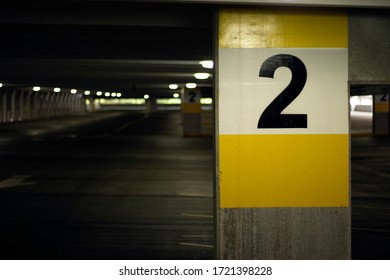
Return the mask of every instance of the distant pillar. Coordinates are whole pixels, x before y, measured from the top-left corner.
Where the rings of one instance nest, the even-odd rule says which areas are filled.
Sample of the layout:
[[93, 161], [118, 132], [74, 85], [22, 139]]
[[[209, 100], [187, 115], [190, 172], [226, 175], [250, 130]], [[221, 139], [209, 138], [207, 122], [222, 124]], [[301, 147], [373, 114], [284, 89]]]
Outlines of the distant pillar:
[[157, 101], [155, 97], [149, 97], [149, 98], [145, 100], [146, 110], [147, 113], [151, 113], [157, 111]]
[[77, 99], [77, 98], [76, 94], [71, 93], [69, 96], [69, 106], [70, 114], [74, 114], [72, 115], [78, 114]]
[[18, 121], [20, 121], [24, 120], [25, 114], [25, 93], [23, 89], [20, 90], [19, 98], [19, 102], [18, 117]]
[[24, 93], [26, 94], [25, 101], [25, 114], [24, 118], [25, 120], [29, 120], [33, 117], [31, 116], [32, 108], [32, 91], [30, 90]]
[[346, 11], [262, 6], [233, 6], [219, 8], [219, 40], [217, 53], [217, 87], [216, 91], [217, 131], [217, 246], [217, 259], [350, 259], [350, 246], [349, 139], [348, 57], [348, 20]]
[[49, 117], [56, 116], [57, 116], [58, 105], [56, 101], [57, 99], [57, 95], [55, 92], [51, 91], [47, 93], [47, 114]]
[[389, 118], [389, 94], [381, 94], [377, 95], [374, 95], [373, 126], [373, 133], [378, 136], [381, 135], [389, 135], [390, 125]]
[[65, 106], [64, 97], [65, 93], [60, 92], [56, 94], [56, 103], [57, 111], [56, 115], [61, 116], [63, 116], [65, 113]]
[[185, 88], [182, 93], [182, 102], [181, 109], [182, 107], [183, 130], [183, 136], [202, 136], [201, 110], [201, 105], [200, 101], [201, 97], [201, 92], [199, 88], [191, 89]]
[[17, 120], [17, 108], [16, 104], [17, 94], [18, 91], [15, 89], [13, 89], [11, 95], [11, 106], [10, 117], [10, 121], [13, 122]]
[[64, 97], [65, 99], [65, 113], [66, 115], [70, 115], [74, 112], [72, 112], [72, 108], [73, 94], [69, 93], [65, 93]]
[[37, 92], [34, 92], [33, 101], [33, 106], [32, 104], [33, 112], [33, 119], [37, 119], [41, 117], [41, 113], [40, 115], [41, 109], [41, 93], [39, 91], [35, 91]]
[[7, 120], [7, 91], [3, 89], [1, 91], [1, 122], [6, 122]]
[[76, 99], [76, 103], [78, 110], [79, 114], [83, 114], [86, 113], [86, 108], [85, 99], [83, 95], [84, 94], [77, 94]]

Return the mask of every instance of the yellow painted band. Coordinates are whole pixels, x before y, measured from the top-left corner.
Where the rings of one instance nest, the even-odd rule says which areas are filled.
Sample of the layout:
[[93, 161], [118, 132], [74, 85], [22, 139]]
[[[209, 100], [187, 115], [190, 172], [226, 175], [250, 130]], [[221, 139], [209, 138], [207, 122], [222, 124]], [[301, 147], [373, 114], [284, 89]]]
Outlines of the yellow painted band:
[[348, 19], [347, 12], [343, 10], [296, 8], [245, 7], [236, 6], [221, 8], [219, 14], [219, 48], [348, 48]]
[[347, 207], [349, 203], [349, 135], [344, 135], [219, 135], [219, 168], [220, 208], [291, 207]]
[[199, 103], [182, 103], [182, 112], [185, 113], [201, 113], [201, 104]]
[[389, 111], [389, 103], [387, 102], [379, 102], [375, 103], [374, 109], [376, 113], [388, 113]]

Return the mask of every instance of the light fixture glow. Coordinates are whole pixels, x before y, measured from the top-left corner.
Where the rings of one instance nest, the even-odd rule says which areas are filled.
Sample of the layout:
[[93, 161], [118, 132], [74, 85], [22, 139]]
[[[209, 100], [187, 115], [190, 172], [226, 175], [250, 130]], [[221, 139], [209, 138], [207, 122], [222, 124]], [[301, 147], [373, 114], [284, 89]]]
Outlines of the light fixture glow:
[[107, 97], [111, 96], [110, 95], [110, 92], [105, 92], [104, 96]]
[[71, 89], [71, 93], [74, 94], [78, 93], [77, 92], [77, 90], [75, 89]]
[[98, 96], [102, 96], [102, 91], [97, 91], [96, 94]]
[[112, 94], [111, 92], [111, 97], [116, 97], [117, 95], [114, 91]]
[[179, 98], [180, 94], [179, 96], [179, 93], [174, 93], [173, 96], [175, 98]]
[[198, 62], [202, 65], [202, 67], [209, 69], [212, 69], [214, 64], [213, 61], [209, 60], [204, 60], [206, 61], [202, 61]]
[[121, 93], [117, 93], [117, 97], [121, 97], [123, 95]]
[[206, 79], [210, 77], [210, 74], [208, 73], [195, 73], [194, 75], [196, 79]]
[[61, 89], [57, 87], [58, 88], [54, 88], [54, 92], [58, 93], [59, 91], [60, 93]]
[[38, 86], [34, 86], [33, 89], [33, 91], [38, 92], [36, 91], [40, 91], [40, 87]]
[[0, 83], [0, 88], [4, 86], [2, 85], [4, 84]]
[[89, 90], [85, 90], [87, 91], [84, 91], [85, 96], [86, 95], [90, 95], [90, 91]]
[[147, 94], [145, 94], [144, 97], [144, 99], [149, 99], [150, 96]]
[[186, 84], [186, 88], [187, 88], [191, 89], [196, 88], [197, 84], [196, 86], [196, 83], [188, 83]]
[[177, 89], [178, 87], [178, 85], [176, 84], [170, 84], [169, 87], [171, 89]]

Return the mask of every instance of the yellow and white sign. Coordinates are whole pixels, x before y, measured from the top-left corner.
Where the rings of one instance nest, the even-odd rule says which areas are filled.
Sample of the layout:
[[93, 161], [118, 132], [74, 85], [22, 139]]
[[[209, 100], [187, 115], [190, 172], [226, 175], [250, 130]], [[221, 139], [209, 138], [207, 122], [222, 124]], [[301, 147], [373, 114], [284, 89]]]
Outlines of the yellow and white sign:
[[182, 109], [183, 113], [191, 113], [191, 114], [195, 113], [200, 114], [201, 110], [201, 105], [200, 101], [201, 97], [201, 93], [199, 88], [192, 89], [188, 89], [186, 88], [183, 93], [182, 105]]
[[389, 107], [389, 103], [390, 97], [389, 99], [389, 94], [380, 94], [374, 96], [375, 105], [374, 106], [374, 112], [377, 113], [389, 113], [390, 105]]
[[293, 207], [347, 207], [349, 203], [349, 144], [348, 51], [347, 47], [348, 29], [346, 13], [331, 10], [321, 11], [309, 9], [243, 8], [232, 7], [220, 10], [219, 71], [219, 174], [220, 208]]

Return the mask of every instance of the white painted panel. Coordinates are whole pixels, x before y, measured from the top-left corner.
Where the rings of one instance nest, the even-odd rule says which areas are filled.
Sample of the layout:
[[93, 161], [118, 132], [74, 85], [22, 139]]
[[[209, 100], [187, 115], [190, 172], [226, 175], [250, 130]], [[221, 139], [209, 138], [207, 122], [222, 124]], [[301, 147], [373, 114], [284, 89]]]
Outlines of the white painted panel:
[[[347, 49], [263, 49], [219, 49], [219, 71], [220, 75], [219, 92], [219, 134], [344, 134], [349, 132], [348, 83], [348, 54]], [[307, 114], [308, 128], [274, 128], [258, 129], [257, 126], [260, 116], [268, 106], [285, 88], [291, 80], [291, 71], [285, 67], [281, 67], [276, 70], [274, 78], [259, 77], [259, 71], [262, 64], [267, 58], [279, 54], [287, 54], [296, 56], [305, 64], [307, 71], [307, 80], [305, 86], [299, 96], [281, 113], [288, 114]]]

